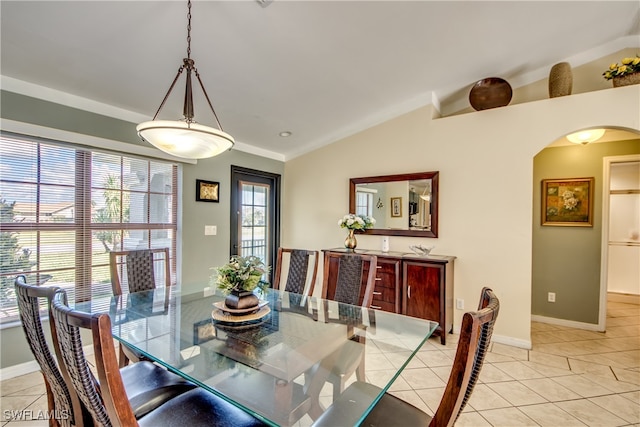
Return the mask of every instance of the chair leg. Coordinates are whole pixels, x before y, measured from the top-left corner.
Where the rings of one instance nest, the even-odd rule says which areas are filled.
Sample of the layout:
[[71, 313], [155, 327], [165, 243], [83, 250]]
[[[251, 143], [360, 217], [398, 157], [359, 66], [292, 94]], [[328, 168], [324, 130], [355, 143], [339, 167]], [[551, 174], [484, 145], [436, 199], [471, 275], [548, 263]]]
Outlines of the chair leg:
[[333, 389], [333, 401], [336, 401], [344, 389], [344, 377], [337, 377], [332, 380]]
[[119, 346], [119, 355], [118, 359], [119, 363], [119, 368], [123, 368], [129, 364], [129, 359], [125, 353], [123, 349], [123, 347], [121, 343]]
[[[43, 372], [44, 383], [46, 391], [48, 406], [49, 414], [56, 414], [55, 402], [52, 390], [49, 383], [46, 378]], [[51, 416], [49, 419], [49, 427], [60, 427], [59, 423], [55, 416]]]
[[366, 382], [365, 375], [365, 359], [364, 354], [363, 354], [360, 362], [356, 370], [356, 377], [358, 381]]

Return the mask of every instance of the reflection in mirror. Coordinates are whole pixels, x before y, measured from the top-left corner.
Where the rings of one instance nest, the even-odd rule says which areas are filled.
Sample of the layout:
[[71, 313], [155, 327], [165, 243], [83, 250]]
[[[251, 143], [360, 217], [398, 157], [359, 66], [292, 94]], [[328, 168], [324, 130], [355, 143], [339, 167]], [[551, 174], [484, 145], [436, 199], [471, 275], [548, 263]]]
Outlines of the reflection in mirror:
[[393, 235], [423, 237], [437, 237], [438, 227], [438, 171], [407, 174], [357, 178], [350, 179], [350, 208], [349, 212], [371, 216], [376, 219], [376, 227], [366, 231], [366, 234]]

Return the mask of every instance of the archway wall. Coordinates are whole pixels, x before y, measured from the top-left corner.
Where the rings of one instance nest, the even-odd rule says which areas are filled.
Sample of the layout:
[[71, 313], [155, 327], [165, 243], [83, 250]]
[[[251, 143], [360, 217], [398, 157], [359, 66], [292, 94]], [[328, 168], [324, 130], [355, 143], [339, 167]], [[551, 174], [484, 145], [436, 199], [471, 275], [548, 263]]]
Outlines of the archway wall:
[[[589, 144], [585, 146], [576, 145], [546, 148], [534, 157], [533, 175], [532, 286], [532, 315], [591, 324], [598, 324], [600, 288], [603, 188], [603, 157], [633, 154], [640, 154], [640, 135], [638, 139]], [[542, 204], [541, 180], [546, 179], [586, 178], [595, 177], [593, 208], [593, 227], [549, 226], [541, 226]], [[555, 292], [556, 302], [548, 302], [548, 292]]]
[[[482, 285], [492, 286], [501, 299], [501, 310], [494, 334], [495, 340], [523, 346], [530, 345], [532, 281], [532, 257], [533, 191], [539, 184], [533, 182], [534, 157], [555, 140], [578, 129], [604, 125], [640, 130], [640, 85], [636, 85], [532, 102], [444, 118], [433, 118], [434, 112], [430, 105], [374, 126], [299, 157], [286, 161], [284, 177], [282, 245], [314, 249], [334, 248], [341, 245], [345, 237], [337, 222], [348, 210], [348, 178], [436, 170], [440, 170], [439, 235], [438, 239], [391, 237], [390, 251], [409, 251], [409, 244], [435, 245], [434, 253], [455, 256], [454, 298], [465, 299], [465, 310], [454, 310], [454, 328], [459, 326], [464, 311], [475, 308]], [[365, 249], [380, 249], [381, 236], [360, 235], [357, 247]]]

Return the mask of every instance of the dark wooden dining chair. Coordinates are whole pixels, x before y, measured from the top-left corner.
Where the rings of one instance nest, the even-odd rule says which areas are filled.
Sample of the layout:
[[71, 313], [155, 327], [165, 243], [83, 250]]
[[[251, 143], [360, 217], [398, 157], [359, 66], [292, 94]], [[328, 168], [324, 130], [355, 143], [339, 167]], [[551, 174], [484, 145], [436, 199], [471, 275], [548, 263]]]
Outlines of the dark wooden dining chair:
[[[171, 280], [169, 248], [155, 248], [153, 249], [146, 249], [119, 251], [113, 251], [109, 253], [110, 257], [110, 270], [112, 287], [114, 295], [123, 295], [122, 284], [126, 282], [128, 292], [131, 293], [154, 289], [160, 284], [167, 287], [171, 286]], [[161, 277], [160, 280], [165, 279], [160, 283], [156, 283], [156, 276], [155, 272], [157, 264], [163, 264]]]
[[[398, 427], [412, 426], [447, 427], [453, 426], [456, 420], [468, 401], [479, 376], [490, 341], [493, 329], [499, 310], [499, 301], [491, 289], [484, 287], [482, 292], [478, 311], [463, 314], [461, 330], [453, 366], [441, 401], [433, 417], [410, 404], [388, 393], [384, 394], [362, 423], [363, 426]], [[371, 384], [359, 381], [350, 385], [317, 421], [313, 426], [322, 426], [331, 427], [348, 423], [352, 413], [362, 412], [380, 392], [379, 388]]]
[[[171, 280], [169, 248], [155, 248], [153, 249], [146, 249], [115, 251], [110, 252], [110, 271], [113, 294], [118, 296], [123, 294], [122, 283], [126, 284], [127, 293], [131, 293], [152, 290], [158, 286], [171, 287]], [[131, 361], [137, 362], [146, 359], [143, 354], [123, 343], [119, 348], [119, 367], [125, 366]], [[160, 277], [157, 279], [155, 272], [160, 264], [162, 264]], [[166, 293], [166, 301], [168, 304], [169, 293]]]
[[[58, 288], [54, 287], [42, 287], [27, 285], [25, 275], [18, 275], [15, 280], [15, 286], [19, 315], [24, 333], [32, 353], [39, 366], [44, 378], [49, 413], [60, 415], [56, 417], [52, 417], [49, 421], [49, 427], [68, 426], [81, 427], [85, 425], [82, 407], [77, 395], [67, 387], [53, 354], [46, 340], [40, 313], [40, 303], [46, 301], [49, 312], [52, 299]], [[52, 330], [52, 337], [55, 343], [55, 332]], [[90, 418], [86, 417], [91, 425]]]
[[[298, 294], [312, 295], [314, 290], [317, 274], [319, 259], [319, 251], [298, 249], [285, 248], [279, 247], [277, 255], [276, 268], [274, 272], [274, 276], [273, 289], [280, 289], [283, 277], [287, 277], [284, 288], [285, 291]], [[286, 273], [283, 268], [287, 265]]]
[[347, 253], [325, 252], [324, 259], [324, 265], [322, 295], [322, 299], [328, 299], [357, 306], [370, 307], [373, 297], [377, 264], [377, 257], [373, 255]]
[[[191, 427], [208, 426], [262, 426], [264, 423], [241, 409], [215, 395], [197, 387], [155, 405], [142, 415], [136, 414], [133, 409], [133, 400], [125, 388], [122, 370], [118, 369], [118, 363], [112, 334], [110, 317], [106, 314], [91, 314], [78, 311], [67, 306], [66, 294], [60, 290], [55, 293], [52, 303], [52, 316], [61, 352], [58, 356], [62, 362], [62, 373], [67, 383], [71, 384], [92, 417], [95, 425], [134, 427], [139, 425], [156, 427], [165, 426], [187, 425]], [[95, 362], [98, 376], [98, 382], [89, 368], [84, 352], [80, 332], [84, 328], [92, 333]], [[143, 375], [137, 376], [137, 381], [142, 383], [155, 380], [155, 375]], [[143, 361], [124, 368], [125, 370], [140, 365], [155, 365]], [[155, 402], [153, 397], [148, 396], [145, 402], [148, 406]]]
[[[377, 257], [372, 255], [344, 253], [325, 253], [324, 276], [322, 294], [323, 298], [366, 308], [371, 306], [375, 284], [377, 264]], [[365, 337], [358, 337], [358, 341], [349, 340], [332, 356], [336, 360], [326, 380], [333, 385], [333, 397], [335, 401], [345, 388], [347, 382], [355, 371], [358, 381], [365, 381], [364, 373], [365, 369], [364, 360], [364, 346], [361, 342]]]
[[[25, 276], [17, 276], [15, 283], [16, 292], [18, 296], [18, 307], [27, 340], [45, 376], [45, 383], [49, 405], [53, 404], [59, 415], [67, 411], [70, 425], [80, 426], [93, 424], [92, 420], [73, 388], [64, 377], [65, 368], [61, 364], [61, 352], [51, 310], [51, 300], [56, 293], [65, 293], [58, 287], [42, 287], [26, 284]], [[142, 416], [158, 405], [180, 394], [195, 388], [195, 385], [149, 362], [132, 364], [121, 370], [125, 391], [131, 401], [134, 413], [138, 416]], [[39, 308], [40, 298], [46, 298], [49, 304], [49, 322], [54, 350], [52, 352], [44, 336]], [[55, 352], [58, 363], [52, 358]], [[61, 425], [68, 425], [66, 421], [61, 421]]]

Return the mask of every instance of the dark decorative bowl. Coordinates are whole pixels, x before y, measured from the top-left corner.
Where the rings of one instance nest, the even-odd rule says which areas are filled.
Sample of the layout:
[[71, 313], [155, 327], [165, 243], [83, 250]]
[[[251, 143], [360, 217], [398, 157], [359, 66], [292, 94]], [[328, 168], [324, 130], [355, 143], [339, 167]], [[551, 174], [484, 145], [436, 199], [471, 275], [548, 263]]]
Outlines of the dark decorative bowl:
[[489, 77], [481, 80], [475, 83], [472, 88], [469, 95], [469, 100], [472, 107], [477, 111], [500, 107], [508, 105], [512, 98], [512, 89], [509, 83], [503, 79], [495, 77]]

